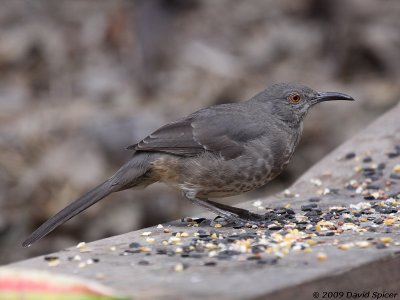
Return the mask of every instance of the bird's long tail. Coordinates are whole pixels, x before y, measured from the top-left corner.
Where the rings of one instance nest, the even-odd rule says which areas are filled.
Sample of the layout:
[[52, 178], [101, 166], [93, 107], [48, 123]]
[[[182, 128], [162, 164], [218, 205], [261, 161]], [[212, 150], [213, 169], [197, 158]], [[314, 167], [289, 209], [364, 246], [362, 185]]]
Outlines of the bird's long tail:
[[[22, 244], [22, 246], [27, 247], [31, 245], [45, 236], [59, 226], [112, 193], [136, 186], [144, 183], [143, 177], [145, 177], [145, 173], [149, 170], [149, 162], [148, 157], [137, 155], [119, 169], [112, 177], [86, 193], [71, 203], [45, 222], [30, 235]], [[148, 181], [146, 185], [152, 183]]]

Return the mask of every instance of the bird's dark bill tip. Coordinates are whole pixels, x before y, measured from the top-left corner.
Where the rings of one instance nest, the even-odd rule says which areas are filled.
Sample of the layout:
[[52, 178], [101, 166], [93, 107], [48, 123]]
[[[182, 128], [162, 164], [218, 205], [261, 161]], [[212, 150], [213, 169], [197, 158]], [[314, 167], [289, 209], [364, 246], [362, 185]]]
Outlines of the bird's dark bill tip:
[[316, 97], [317, 102], [330, 101], [339, 100], [354, 101], [354, 98], [346, 94], [337, 92], [319, 92], [317, 98]]

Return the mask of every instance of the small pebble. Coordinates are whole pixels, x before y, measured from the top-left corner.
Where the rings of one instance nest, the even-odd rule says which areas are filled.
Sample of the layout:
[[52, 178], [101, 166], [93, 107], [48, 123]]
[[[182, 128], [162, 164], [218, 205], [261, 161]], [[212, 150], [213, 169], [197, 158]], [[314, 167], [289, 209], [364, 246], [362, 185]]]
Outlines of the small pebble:
[[337, 247], [341, 250], [348, 250], [352, 247], [351, 246], [350, 244], [342, 244]]
[[382, 170], [386, 168], [386, 164], [384, 163], [379, 163], [377, 167], [378, 170]]
[[257, 201], [254, 201], [252, 205], [256, 207], [260, 207], [262, 204], [263, 203], [259, 200], [255, 200]]
[[320, 179], [312, 178], [310, 181], [313, 185], [318, 186], [318, 187], [322, 185], [322, 181]]
[[138, 261], [138, 264], [141, 265], [145, 266], [150, 265], [150, 262], [147, 260], [142, 260]]
[[44, 259], [46, 261], [52, 261], [57, 260], [60, 258], [56, 256], [45, 256]]
[[78, 249], [82, 249], [86, 247], [86, 243], [85, 242], [81, 242], [77, 244], [76, 248]]
[[345, 155], [345, 159], [348, 160], [355, 158], [356, 154], [354, 152], [350, 152]]
[[355, 245], [360, 248], [366, 248], [370, 247], [370, 243], [367, 241], [358, 241], [360, 242], [355, 242]]
[[139, 248], [141, 246], [140, 243], [136, 242], [133, 242], [129, 244], [129, 248]]
[[385, 244], [391, 243], [392, 242], [392, 238], [390, 237], [384, 237], [380, 238], [380, 241]]
[[150, 238], [146, 238], [146, 242], [151, 244], [155, 242], [155, 240], [156, 239], [152, 238], [148, 237]]
[[393, 172], [397, 174], [400, 174], [400, 164], [396, 164], [393, 168]]
[[54, 260], [48, 261], [48, 266], [51, 267], [55, 267], [59, 265], [60, 264], [60, 260], [56, 259], [58, 260]]
[[396, 180], [400, 180], [400, 174], [398, 174], [392, 173], [391, 175], [390, 173], [390, 178]]
[[363, 157], [363, 162], [366, 163], [372, 162], [372, 157], [368, 156], [364, 158]]
[[391, 152], [387, 154], [388, 158], [392, 159], [393, 158], [398, 158], [396, 157], [400, 156], [400, 153], [398, 152]]
[[391, 218], [388, 218], [384, 220], [383, 223], [384, 224], [387, 226], [391, 226], [395, 223], [395, 219]]
[[322, 262], [327, 260], [328, 257], [325, 253], [319, 252], [316, 257], [318, 261]]
[[291, 191], [287, 189], [286, 190], [285, 189], [283, 193], [285, 197], [293, 197], [293, 195]]
[[101, 272], [97, 272], [95, 275], [95, 278], [98, 280], [104, 280], [106, 278], [105, 274]]
[[311, 239], [310, 239], [306, 241], [307, 244], [311, 246], [314, 246], [318, 244], [318, 241]]
[[261, 259], [257, 261], [257, 264], [268, 265], [273, 265], [277, 264], [278, 260], [278, 258], [268, 258], [270, 259], [266, 258], [268, 259]]
[[174, 267], [174, 271], [177, 272], [181, 272], [188, 267], [186, 266], [188, 265], [184, 265], [183, 263], [177, 263]]
[[377, 243], [376, 246], [377, 249], [384, 249], [389, 247], [384, 243], [380, 242], [381, 243]]
[[76, 255], [72, 257], [68, 257], [68, 261], [81, 261], [82, 259], [80, 255]]
[[268, 225], [267, 228], [270, 230], [279, 230], [283, 228], [283, 226], [276, 224], [270, 224], [272, 225]]
[[317, 208], [318, 205], [314, 203], [310, 203], [312, 204], [303, 205], [301, 206], [301, 210], [304, 211], [310, 211], [314, 208]]
[[390, 227], [384, 227], [384, 233], [392, 233], [392, 228]]
[[320, 202], [321, 200], [321, 198], [317, 197], [311, 197], [313, 198], [309, 198], [308, 201], [311, 202]]
[[259, 255], [251, 255], [253, 256], [249, 256], [248, 255], [247, 260], [260, 260], [262, 257]]

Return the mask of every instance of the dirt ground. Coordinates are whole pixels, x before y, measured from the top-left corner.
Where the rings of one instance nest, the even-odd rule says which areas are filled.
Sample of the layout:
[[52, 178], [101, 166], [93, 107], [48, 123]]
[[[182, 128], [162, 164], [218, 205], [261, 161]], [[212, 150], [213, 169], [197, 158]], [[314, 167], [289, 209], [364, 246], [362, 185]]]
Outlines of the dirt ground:
[[323, 156], [398, 102], [400, 91], [400, 2], [396, 0], [377, 1], [369, 0], [328, 1], [322, 0], [275, 1], [191, 0], [94, 1], [84, 0], [2, 0], [0, 17], [0, 264], [59, 249], [80, 241], [89, 241], [133, 230], [137, 228], [202, 212], [181, 198], [179, 194], [161, 185], [155, 185], [144, 191], [126, 191], [112, 196], [70, 221], [34, 247], [25, 250], [18, 245], [38, 225], [83, 192], [111, 175], [131, 154], [123, 148], [136, 142], [161, 125], [208, 105], [247, 99], [268, 85], [277, 82], [300, 82], [322, 91], [340, 91], [352, 95], [357, 101], [351, 105], [324, 103], [312, 111], [306, 122], [302, 141], [289, 167], [279, 178], [260, 190], [226, 201], [232, 203], [250, 197], [254, 198], [282, 190]]

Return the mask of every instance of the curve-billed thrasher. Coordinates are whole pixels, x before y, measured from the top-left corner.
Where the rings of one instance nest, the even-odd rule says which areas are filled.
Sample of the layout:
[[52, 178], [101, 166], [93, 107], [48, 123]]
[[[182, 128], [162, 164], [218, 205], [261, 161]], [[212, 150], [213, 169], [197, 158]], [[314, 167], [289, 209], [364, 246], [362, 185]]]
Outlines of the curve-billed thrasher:
[[133, 157], [116, 172], [113, 176], [70, 204], [44, 223], [25, 240], [22, 246], [28, 246], [45, 236], [57, 227], [105, 197], [111, 193], [135, 187], [145, 187], [158, 181], [179, 189], [187, 199], [206, 208], [227, 219], [238, 222], [257, 221], [261, 217], [246, 210], [225, 205], [208, 200], [209, 197], [223, 197], [240, 194], [264, 185], [278, 175], [288, 163], [299, 141], [303, 126], [303, 120], [311, 106], [322, 101], [339, 100], [355, 100], [346, 94], [331, 92], [319, 93], [306, 86], [298, 84], [276, 84], [266, 89], [247, 101], [213, 106], [198, 111], [180, 120], [165, 125], [138, 143], [127, 148], [134, 151]]

